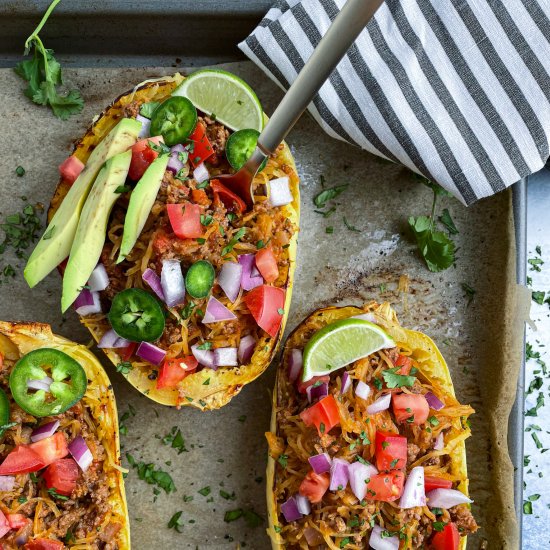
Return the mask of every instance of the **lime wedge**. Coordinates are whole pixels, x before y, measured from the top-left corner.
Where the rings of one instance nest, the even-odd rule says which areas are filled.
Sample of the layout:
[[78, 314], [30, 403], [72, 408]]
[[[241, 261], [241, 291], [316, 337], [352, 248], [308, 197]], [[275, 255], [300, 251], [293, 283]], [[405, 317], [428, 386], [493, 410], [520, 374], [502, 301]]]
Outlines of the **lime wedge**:
[[367, 356], [381, 349], [395, 347], [395, 341], [378, 326], [370, 322], [363, 320], [350, 318], [334, 322], [326, 326], [314, 334], [304, 348], [303, 363], [303, 381], [305, 382], [316, 376], [327, 375], [359, 359]]
[[261, 105], [256, 95], [250, 86], [234, 74], [218, 69], [204, 69], [196, 72], [185, 78], [181, 85], [171, 95], [178, 96], [185, 96], [201, 111], [215, 118], [226, 126], [235, 131], [243, 129], [254, 129], [261, 132], [263, 125], [263, 113]]

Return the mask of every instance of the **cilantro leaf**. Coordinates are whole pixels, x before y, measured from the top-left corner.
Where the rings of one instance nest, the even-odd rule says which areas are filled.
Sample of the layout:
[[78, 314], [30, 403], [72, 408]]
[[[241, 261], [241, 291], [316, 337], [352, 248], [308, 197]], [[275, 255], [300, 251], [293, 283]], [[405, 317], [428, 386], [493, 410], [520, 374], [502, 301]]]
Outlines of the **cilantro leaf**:
[[344, 184], [325, 189], [318, 194], [314, 197], [313, 201], [316, 207], [320, 208], [324, 208], [327, 202], [339, 196], [343, 191], [347, 189], [348, 184]]
[[532, 294], [532, 300], [536, 302], [537, 304], [542, 305], [543, 305], [545, 296], [545, 291], [533, 291]]
[[55, 115], [65, 121], [70, 116], [81, 112], [84, 103], [79, 91], [75, 89], [62, 92], [58, 87], [63, 85], [62, 71], [61, 66], [54, 56], [53, 50], [46, 48], [39, 37], [39, 33], [60, 0], [54, 0], [48, 8], [39, 24], [26, 41], [24, 56], [32, 53], [32, 57], [17, 64], [14, 70], [21, 78], [27, 81], [28, 85], [24, 93], [37, 104], [50, 106]]
[[455, 262], [455, 244], [443, 233], [438, 231], [434, 231], [432, 221], [428, 216], [419, 216], [415, 218], [411, 216], [408, 221], [410, 227], [416, 239], [419, 250], [427, 265], [430, 271], [434, 272], [438, 272], [448, 268]]
[[388, 388], [407, 387], [413, 386], [417, 378], [413, 376], [403, 375], [397, 374], [397, 371], [402, 367], [398, 367], [388, 369], [382, 372], [382, 375], [386, 384]]
[[143, 103], [140, 108], [140, 115], [147, 118], [151, 118], [154, 111], [158, 106], [161, 102], [153, 101], [148, 101], [150, 102]]
[[451, 216], [448, 209], [444, 208], [442, 212], [442, 215], [438, 217], [439, 221], [448, 229], [449, 234], [454, 235], [459, 233], [458, 229], [457, 229]]

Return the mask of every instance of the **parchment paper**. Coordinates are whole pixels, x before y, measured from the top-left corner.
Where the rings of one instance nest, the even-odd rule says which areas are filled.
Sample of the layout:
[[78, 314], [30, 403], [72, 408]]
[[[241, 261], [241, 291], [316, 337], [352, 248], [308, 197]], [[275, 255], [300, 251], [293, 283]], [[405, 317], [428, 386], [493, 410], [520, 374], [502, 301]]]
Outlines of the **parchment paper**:
[[[296, 287], [288, 327], [290, 331], [307, 313], [323, 305], [356, 303], [371, 299], [392, 301], [406, 327], [425, 331], [437, 341], [450, 366], [458, 398], [477, 409], [472, 419], [473, 436], [467, 443], [473, 510], [482, 529], [470, 541], [469, 548], [477, 548], [482, 540], [489, 540], [489, 548], [517, 548], [517, 528], [513, 511], [512, 468], [506, 449], [507, 416], [515, 395], [525, 314], [525, 294], [516, 287], [511, 193], [504, 192], [467, 210], [453, 199], [442, 199], [439, 210], [448, 207], [460, 232], [454, 237], [459, 248], [456, 266], [437, 274], [430, 273], [419, 258], [406, 224], [409, 215], [429, 214], [432, 192], [412, 179], [409, 172], [326, 136], [309, 117], [305, 115], [288, 137], [302, 180], [302, 215]], [[195, 410], [172, 410], [155, 405], [130, 387], [98, 351], [113, 381], [121, 414], [133, 406], [137, 414], [124, 421], [129, 433], [122, 436], [123, 452], [130, 452], [136, 459], [153, 463], [172, 474], [178, 491], [154, 496], [153, 487], [138, 479], [136, 470], [130, 470], [126, 482], [134, 548], [228, 548], [243, 547], [261, 549], [270, 546], [263, 526], [250, 529], [243, 518], [231, 523], [224, 523], [224, 511], [240, 508], [254, 510], [265, 518], [264, 470], [266, 463], [266, 446], [263, 434], [268, 428], [270, 413], [269, 393], [273, 385], [275, 365], [222, 410], [205, 414]], [[23, 95], [24, 83], [10, 70], [0, 70], [0, 160], [0, 210], [3, 217], [23, 208], [22, 196], [47, 205], [58, 178], [57, 167], [71, 151], [71, 142], [80, 136], [96, 114], [113, 99], [146, 78], [168, 73], [173, 69], [79, 69], [66, 71], [66, 79], [80, 89], [87, 103], [82, 114], [62, 123], [46, 109], [35, 106]], [[82, 343], [91, 340], [73, 312], [60, 316], [60, 280], [55, 272], [31, 292], [19, 273], [11, 283], [0, 287], [0, 318], [7, 320], [34, 320], [51, 323], [55, 331]], [[249, 62], [229, 66], [254, 86], [267, 113], [271, 113], [282, 94]], [[338, 211], [326, 219], [314, 212], [312, 197], [321, 190], [320, 175], [328, 186], [349, 182], [349, 188], [337, 199]], [[181, 429], [188, 451], [180, 454], [160, 441], [174, 425]], [[166, 527], [171, 515], [180, 510], [185, 523], [181, 534]], [[470, 305], [460, 284], [467, 283], [477, 291]], [[26, 175], [19, 179], [14, 173], [18, 165], [25, 167]], [[361, 232], [349, 231], [342, 222], [344, 217]], [[209, 485], [212, 493], [206, 498], [196, 491]], [[234, 500], [225, 500], [218, 492], [235, 493]], [[185, 503], [183, 495], [193, 495], [193, 500]], [[333, 234], [326, 234], [326, 226], [333, 226]]]

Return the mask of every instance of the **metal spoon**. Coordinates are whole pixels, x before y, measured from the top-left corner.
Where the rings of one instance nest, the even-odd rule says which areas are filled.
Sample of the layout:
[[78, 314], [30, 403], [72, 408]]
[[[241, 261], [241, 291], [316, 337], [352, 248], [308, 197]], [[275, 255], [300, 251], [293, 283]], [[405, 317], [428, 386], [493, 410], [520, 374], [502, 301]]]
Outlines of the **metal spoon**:
[[289, 89], [259, 136], [256, 149], [246, 163], [234, 174], [218, 176], [226, 186], [242, 198], [250, 209], [253, 204], [252, 185], [253, 179], [265, 158], [273, 153], [300, 117], [322, 85], [327, 79], [360, 33], [365, 27], [384, 0], [348, 0]]

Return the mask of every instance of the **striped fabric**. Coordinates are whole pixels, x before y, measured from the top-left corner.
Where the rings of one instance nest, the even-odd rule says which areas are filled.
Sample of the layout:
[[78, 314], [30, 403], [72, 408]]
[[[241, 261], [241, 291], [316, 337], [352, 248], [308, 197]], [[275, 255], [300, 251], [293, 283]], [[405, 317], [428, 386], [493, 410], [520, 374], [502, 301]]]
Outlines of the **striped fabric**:
[[[466, 204], [504, 189], [521, 178], [542, 168], [549, 156], [550, 110], [550, 0], [387, 0], [321, 89], [309, 109], [326, 132], [335, 137], [356, 144], [373, 153], [404, 165], [443, 186]], [[344, 0], [278, 0], [251, 35], [238, 46], [282, 88], [288, 88], [344, 3]]]

